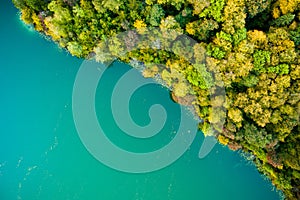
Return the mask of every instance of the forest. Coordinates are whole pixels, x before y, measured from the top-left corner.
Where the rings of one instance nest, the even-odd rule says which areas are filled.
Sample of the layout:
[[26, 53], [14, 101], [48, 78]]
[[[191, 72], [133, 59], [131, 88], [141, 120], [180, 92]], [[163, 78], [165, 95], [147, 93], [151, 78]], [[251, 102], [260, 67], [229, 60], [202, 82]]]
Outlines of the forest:
[[[134, 0], [13, 0], [14, 5], [21, 11], [21, 20], [31, 25], [38, 31], [50, 38], [73, 55], [82, 58], [95, 57], [97, 61], [106, 62], [113, 58], [129, 63], [143, 63], [142, 72], [145, 77], [153, 77], [159, 79], [172, 90], [172, 97], [179, 103], [192, 106], [196, 114], [201, 120], [199, 127], [205, 135], [214, 135], [220, 143], [234, 150], [239, 150], [250, 154], [259, 171], [268, 177], [277, 188], [283, 191], [286, 199], [293, 200], [300, 199], [300, 56], [300, 0]], [[181, 34], [193, 39], [194, 43], [187, 39], [180, 39]], [[150, 40], [149, 44], [142, 44], [138, 42], [145, 39]], [[157, 44], [160, 48], [151, 48], [150, 44]]]

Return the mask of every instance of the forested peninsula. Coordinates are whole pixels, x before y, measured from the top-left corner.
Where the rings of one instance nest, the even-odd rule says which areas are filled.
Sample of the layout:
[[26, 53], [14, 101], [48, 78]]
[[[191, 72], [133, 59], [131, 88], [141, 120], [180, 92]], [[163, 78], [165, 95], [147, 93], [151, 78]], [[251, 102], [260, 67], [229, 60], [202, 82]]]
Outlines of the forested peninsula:
[[[56, 42], [63, 48], [67, 49], [72, 55], [83, 58], [95, 56], [96, 60], [104, 62], [110, 57], [115, 57], [128, 63], [141, 62], [144, 66], [142, 72], [145, 77], [159, 77], [166, 85], [172, 89], [172, 96], [177, 102], [194, 107], [195, 112], [202, 120], [198, 127], [207, 135], [214, 135], [222, 145], [226, 145], [233, 150], [241, 150], [250, 154], [259, 171], [269, 177], [276, 188], [283, 191], [286, 199], [295, 200], [300, 198], [300, 125], [299, 121], [300, 105], [300, 0], [138, 0], [13, 0], [14, 5], [21, 11], [22, 20]], [[150, 48], [134, 49], [121, 56], [118, 52], [124, 49], [131, 49], [146, 32], [148, 28], [157, 28], [170, 39], [179, 41], [173, 44], [174, 52]], [[177, 35], [167, 30], [171, 29], [194, 39], [197, 43], [190, 46], [192, 54], [185, 55], [195, 62], [192, 63], [179, 55], [184, 54], [183, 47], [188, 45], [179, 43], [186, 40], [177, 40]], [[153, 36], [153, 42], [164, 43]], [[226, 89], [223, 96], [218, 91], [222, 88]], [[121, 37], [113, 37], [122, 32], [126, 32]], [[212, 108], [216, 109], [215, 115], [211, 115]], [[105, 44], [107, 52], [103, 52]], [[126, 43], [120, 42], [123, 38]]]

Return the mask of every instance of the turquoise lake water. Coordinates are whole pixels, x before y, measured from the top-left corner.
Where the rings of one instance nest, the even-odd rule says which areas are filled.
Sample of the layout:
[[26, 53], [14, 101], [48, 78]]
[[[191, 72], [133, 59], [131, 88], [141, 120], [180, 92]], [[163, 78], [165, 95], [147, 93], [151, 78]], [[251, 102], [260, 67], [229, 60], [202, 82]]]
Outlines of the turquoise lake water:
[[[89, 199], [160, 200], [254, 200], [274, 200], [279, 199], [280, 194], [274, 190], [273, 186], [258, 173], [255, 167], [245, 160], [236, 152], [231, 151], [220, 145], [216, 145], [210, 154], [202, 160], [197, 157], [203, 138], [199, 131], [189, 150], [179, 159], [171, 165], [163, 169], [151, 173], [137, 174], [124, 173], [110, 168], [97, 161], [86, 149], [80, 140], [75, 127], [72, 111], [72, 94], [73, 86], [77, 72], [83, 60], [78, 59], [69, 55], [55, 44], [42, 38], [39, 34], [22, 24], [13, 5], [9, 1], [0, 5], [0, 54], [1, 58], [0, 71], [0, 88], [1, 92], [0, 103], [1, 116], [0, 131], [0, 200], [28, 199], [55, 199], [59, 200], [74, 199]], [[113, 85], [123, 73], [128, 71], [130, 67], [124, 64], [117, 62], [107, 70], [99, 83], [96, 95], [96, 109], [98, 118], [109, 138], [121, 148], [134, 152], [144, 152], [161, 148], [171, 139], [170, 132], [178, 126], [177, 112], [178, 106], [170, 100], [168, 90], [156, 85], [151, 85], [141, 88], [133, 95], [129, 107], [134, 120], [139, 124], [146, 124], [150, 121], [147, 114], [149, 105], [156, 103], [162, 104], [171, 114], [161, 134], [147, 140], [135, 139], [123, 134], [114, 121], [108, 105]]]

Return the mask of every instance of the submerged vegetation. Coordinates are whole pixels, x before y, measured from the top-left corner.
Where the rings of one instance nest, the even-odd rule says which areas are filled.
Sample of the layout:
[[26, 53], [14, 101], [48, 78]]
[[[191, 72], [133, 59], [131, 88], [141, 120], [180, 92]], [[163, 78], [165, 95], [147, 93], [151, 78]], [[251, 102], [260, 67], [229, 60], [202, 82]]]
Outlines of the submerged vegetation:
[[[254, 161], [261, 172], [269, 177], [277, 188], [284, 192], [286, 199], [300, 199], [300, 125], [299, 121], [300, 105], [300, 0], [147, 0], [143, 1], [137, 0], [13, 0], [15, 6], [21, 10], [21, 17], [23, 21], [34, 26], [37, 31], [43, 32], [76, 57], [89, 57], [94, 54], [97, 60], [104, 61], [112, 57], [117, 57], [126, 62], [131, 62], [135, 59], [146, 64], [142, 75], [149, 77], [160, 76], [163, 81], [173, 89], [173, 97], [180, 103], [192, 105], [198, 115], [203, 121], [199, 126], [206, 135], [211, 134], [212, 128], [219, 142], [234, 150], [241, 149], [254, 155]], [[168, 32], [169, 28], [195, 39], [197, 43], [190, 46], [192, 54], [183, 56], [182, 47], [186, 44], [180, 44], [183, 40], [173, 44], [173, 53], [169, 51], [150, 48], [132, 49], [149, 27], [156, 27], [161, 30], [161, 34], [166, 35], [174, 41], [178, 35]], [[126, 32], [125, 45], [116, 37], [112, 37], [121, 32]], [[216, 92], [211, 96], [211, 91], [217, 91], [225, 87], [226, 95], [220, 95]], [[153, 36], [152, 41], [161, 45], [165, 41], [158, 41]], [[214, 116], [210, 115], [212, 107], [218, 110]], [[119, 52], [126, 48], [128, 53], [120, 56]], [[108, 52], [103, 52], [104, 44], [108, 44]], [[185, 58], [193, 59], [193, 63], [188, 62]]]

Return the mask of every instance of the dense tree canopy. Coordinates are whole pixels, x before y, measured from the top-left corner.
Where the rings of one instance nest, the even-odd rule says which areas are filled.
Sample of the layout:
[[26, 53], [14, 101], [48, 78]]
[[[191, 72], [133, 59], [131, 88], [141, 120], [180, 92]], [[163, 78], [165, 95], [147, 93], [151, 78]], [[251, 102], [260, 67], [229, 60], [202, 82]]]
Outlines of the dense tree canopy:
[[[12, 0], [21, 11], [23, 20], [50, 37], [73, 55], [79, 57], [89, 57], [95, 54], [96, 60], [103, 62], [115, 57], [129, 63], [144, 62], [143, 75], [147, 77], [159, 77], [164, 84], [172, 89], [174, 98], [180, 103], [193, 106], [196, 113], [203, 121], [198, 125], [206, 135], [214, 134], [221, 143], [234, 150], [241, 149], [254, 155], [254, 161], [260, 171], [269, 177], [277, 188], [283, 191], [287, 199], [300, 199], [300, 126], [299, 122], [300, 104], [300, 0], [148, 0], [144, 1], [136, 0]], [[195, 40], [197, 44], [187, 45], [179, 42], [189, 42], [184, 40], [172, 43], [172, 52], [167, 49], [142, 46], [135, 48], [140, 38], [147, 36], [147, 29], [153, 27], [159, 28], [163, 37], [152, 36], [148, 38], [154, 46], [160, 47], [171, 41], [177, 41], [178, 33], [186, 34]], [[225, 86], [226, 95], [218, 95], [219, 90]], [[189, 51], [183, 51], [184, 46], [190, 46]], [[126, 32], [120, 37], [115, 35], [121, 32]], [[215, 108], [215, 115], [210, 115]], [[156, 38], [163, 38], [159, 42]], [[186, 61], [193, 59], [193, 63]]]

